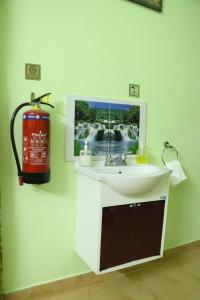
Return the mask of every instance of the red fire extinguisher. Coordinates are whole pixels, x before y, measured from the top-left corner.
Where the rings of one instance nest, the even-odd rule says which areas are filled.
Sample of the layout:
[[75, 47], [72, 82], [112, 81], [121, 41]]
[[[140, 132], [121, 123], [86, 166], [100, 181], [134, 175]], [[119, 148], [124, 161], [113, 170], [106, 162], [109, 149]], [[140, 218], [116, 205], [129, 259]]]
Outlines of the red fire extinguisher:
[[[43, 101], [47, 96], [49, 98], [50, 92], [28, 102], [23, 103], [16, 108], [12, 116], [10, 124], [10, 134], [12, 146], [17, 167], [19, 179], [19, 184], [23, 186], [23, 183], [32, 184], [41, 184], [46, 183], [50, 181], [50, 126], [49, 113], [42, 110], [41, 111], [40, 104], [48, 105], [53, 108], [55, 107], [48, 103]], [[15, 142], [14, 133], [14, 124], [17, 113], [25, 106], [31, 106], [31, 109], [23, 113], [23, 117], [22, 144], [22, 170], [20, 163]]]

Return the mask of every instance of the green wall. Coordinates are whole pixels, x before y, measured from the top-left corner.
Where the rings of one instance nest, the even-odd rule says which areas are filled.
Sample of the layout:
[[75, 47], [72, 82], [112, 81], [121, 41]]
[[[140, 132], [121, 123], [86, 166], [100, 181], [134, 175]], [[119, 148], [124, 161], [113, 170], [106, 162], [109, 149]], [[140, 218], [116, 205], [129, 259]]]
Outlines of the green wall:
[[[3, 232], [4, 284], [5, 292], [16, 290], [85, 272], [89, 269], [74, 252], [75, 226], [76, 176], [73, 170], [73, 163], [64, 163], [64, 146], [65, 106], [67, 94], [78, 94], [98, 97], [130, 99], [128, 95], [128, 84], [132, 82], [141, 84], [141, 98], [148, 102], [148, 115], [147, 146], [152, 161], [160, 161], [163, 142], [167, 140], [179, 150], [181, 159], [189, 180], [171, 191], [165, 248], [171, 248], [200, 238], [200, 221], [199, 214], [200, 208], [199, 157], [200, 141], [199, 137], [200, 61], [199, 55], [200, 51], [200, 2], [195, 0], [165, 0], [163, 14], [154, 11], [124, 0], [80, 0], [76, 1], [68, 0], [51, 1], [43, 0], [0, 0], [0, 18], [1, 22], [0, 37], [1, 52], [0, 61], [0, 153]], [[9, 119], [16, 106], [29, 98], [32, 91], [38, 95], [48, 92], [53, 92], [52, 102], [57, 108], [51, 112], [52, 120], [52, 147], [51, 151], [52, 169], [52, 183], [42, 186], [18, 186], [15, 163], [11, 151], [9, 136]], [[24, 66], [26, 62], [42, 64], [42, 81], [24, 80]], [[20, 119], [16, 127], [17, 144], [21, 146]]]

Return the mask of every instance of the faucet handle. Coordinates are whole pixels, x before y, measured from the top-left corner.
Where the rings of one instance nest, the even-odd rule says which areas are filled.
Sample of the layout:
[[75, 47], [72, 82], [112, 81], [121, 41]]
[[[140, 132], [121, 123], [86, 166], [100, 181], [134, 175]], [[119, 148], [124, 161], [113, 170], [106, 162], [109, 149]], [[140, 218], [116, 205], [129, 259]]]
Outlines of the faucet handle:
[[105, 164], [105, 166], [110, 166], [112, 164], [113, 160], [113, 159], [110, 152], [108, 153], [107, 154]]
[[131, 155], [133, 153], [130, 151], [126, 152], [125, 152], [121, 154], [121, 156], [122, 160], [126, 160], [127, 159], [127, 155]]
[[133, 154], [132, 151], [128, 151], [124, 153], [127, 155], [132, 155]]
[[107, 153], [106, 159], [110, 160], [111, 159], [112, 159], [111, 153], [109, 153], [111, 152]]
[[127, 153], [122, 153], [121, 155], [121, 159], [125, 161], [127, 158]]

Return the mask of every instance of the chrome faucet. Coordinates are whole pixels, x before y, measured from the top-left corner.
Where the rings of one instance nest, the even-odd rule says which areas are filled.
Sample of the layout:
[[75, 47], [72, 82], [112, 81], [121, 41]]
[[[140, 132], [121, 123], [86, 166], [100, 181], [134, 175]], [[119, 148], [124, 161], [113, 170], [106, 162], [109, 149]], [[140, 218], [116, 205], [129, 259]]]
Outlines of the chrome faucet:
[[113, 164], [113, 159], [110, 152], [108, 152], [106, 157], [105, 166], [112, 166]]
[[111, 153], [109, 152], [106, 157], [105, 166], [126, 166], [127, 164], [126, 160], [127, 158], [126, 154], [124, 153], [121, 154], [113, 158], [111, 155]]

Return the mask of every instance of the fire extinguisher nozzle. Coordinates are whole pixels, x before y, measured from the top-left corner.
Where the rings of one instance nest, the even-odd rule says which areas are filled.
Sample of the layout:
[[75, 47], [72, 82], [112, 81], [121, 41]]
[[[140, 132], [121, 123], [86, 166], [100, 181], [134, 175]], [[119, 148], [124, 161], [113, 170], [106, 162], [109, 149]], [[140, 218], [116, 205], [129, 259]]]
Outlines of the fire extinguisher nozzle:
[[19, 185], [22, 186], [23, 184], [23, 176], [19, 176]]

